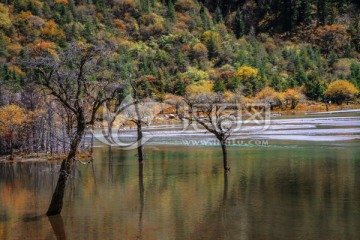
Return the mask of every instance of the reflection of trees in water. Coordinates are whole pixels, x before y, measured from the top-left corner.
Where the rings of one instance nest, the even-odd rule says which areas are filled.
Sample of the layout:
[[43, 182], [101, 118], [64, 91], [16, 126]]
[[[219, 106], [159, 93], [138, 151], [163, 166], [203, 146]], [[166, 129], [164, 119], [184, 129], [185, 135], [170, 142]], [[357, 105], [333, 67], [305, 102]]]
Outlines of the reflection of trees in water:
[[66, 240], [66, 235], [63, 220], [61, 215], [55, 215], [57, 216], [52, 216], [48, 217], [48, 219], [51, 225], [53, 231], [57, 239], [58, 240]]
[[[356, 235], [360, 221], [358, 215], [360, 192], [357, 186], [360, 184], [360, 162], [355, 159], [344, 158], [341, 162], [330, 157], [313, 160], [307, 155], [302, 158], [292, 159], [285, 159], [280, 155], [278, 160], [260, 159], [244, 157], [232, 167], [232, 172], [224, 177], [219, 163], [217, 172], [210, 157], [202, 161], [200, 157], [190, 161], [186, 159], [189, 155], [182, 152], [171, 153], [166, 151], [153, 153], [149, 151], [145, 168], [141, 171], [132, 152], [126, 153], [113, 147], [111, 159], [107, 148], [94, 151], [98, 159], [95, 163], [97, 180], [97, 187], [95, 191], [91, 165], [79, 167], [81, 175], [77, 183], [85, 186], [77, 189], [74, 198], [62, 214], [72, 216], [71, 228], [66, 229], [67, 238], [87, 239], [95, 234], [100, 237], [112, 239], [119, 237], [123, 239], [145, 238], [208, 239], [293, 239], [305, 233], [311, 238], [357, 239]], [[52, 190], [51, 178], [53, 174], [47, 172], [52, 168], [47, 164], [38, 163], [32, 167], [18, 164], [8, 165], [0, 164], [0, 210], [6, 208], [9, 219], [17, 214], [22, 215], [21, 209], [23, 205], [35, 204], [47, 201]], [[36, 231], [43, 232], [39, 236], [51, 233], [50, 238], [53, 234], [46, 217], [46, 222], [28, 222], [21, 225], [21, 236], [37, 236]], [[11, 229], [13, 225], [8, 221], [5, 229]], [[5, 238], [0, 233], [0, 239], [12, 239], [9, 235]], [[36, 199], [33, 192], [36, 186], [37, 192]], [[3, 194], [6, 188], [11, 190], [7, 194]], [[5, 195], [14, 197], [4, 200]], [[101, 158], [96, 151], [102, 151]], [[39, 172], [36, 178], [33, 171]], [[15, 204], [14, 198], [20, 199]], [[113, 160], [107, 164], [108, 158]]]
[[57, 164], [49, 163], [42, 163], [36, 162], [38, 163], [0, 163], [0, 184], [8, 184], [13, 185], [17, 183], [22, 183], [27, 189], [31, 189], [36, 195], [36, 193], [45, 189], [49, 189], [49, 182], [51, 183], [52, 178], [56, 178], [57, 168]]
[[301, 237], [306, 233], [311, 239], [356, 239], [357, 231], [356, 227], [360, 222], [355, 209], [360, 209], [357, 205], [359, 195], [359, 191], [355, 190], [360, 182], [355, 173], [360, 171], [360, 164], [356, 164], [356, 160], [340, 164], [332, 159], [325, 160], [300, 162], [289, 160], [287, 164], [273, 168], [266, 167], [267, 163], [263, 162], [263, 167], [255, 162], [250, 165], [243, 165], [242, 174], [232, 173], [224, 180], [224, 189], [222, 201], [218, 208], [214, 208], [207, 212], [203, 222], [197, 225], [190, 237], [192, 239], [290, 239]]
[[138, 176], [139, 180], [139, 193], [140, 201], [139, 220], [139, 224], [138, 222], [139, 227], [137, 239], [142, 239], [143, 221], [144, 205], [145, 201], [144, 190], [144, 164], [139, 164], [139, 172]]
[[113, 173], [113, 151], [111, 145], [109, 145], [108, 148], [108, 182], [112, 184], [114, 182]]

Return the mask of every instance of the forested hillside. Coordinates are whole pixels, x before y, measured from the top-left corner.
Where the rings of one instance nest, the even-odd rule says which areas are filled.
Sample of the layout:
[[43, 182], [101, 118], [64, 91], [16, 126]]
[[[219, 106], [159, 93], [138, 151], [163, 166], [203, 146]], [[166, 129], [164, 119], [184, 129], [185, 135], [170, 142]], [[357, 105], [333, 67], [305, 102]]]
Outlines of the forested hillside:
[[245, 96], [254, 96], [264, 87], [269, 86], [278, 91], [283, 91], [289, 88], [302, 87], [308, 99], [321, 100], [327, 84], [338, 78], [347, 79], [359, 87], [360, 66], [358, 62], [360, 46], [360, 16], [357, 1], [328, 1], [324, 0], [306, 1], [301, 0], [217, 1], [206, 0], [199, 2], [195, 0], [162, 1], [148, 0], [111, 0], [107, 1], [93, 0], [83, 1], [65, 0], [46, 1], [30, 0], [2, 0], [0, 7], [0, 24], [1, 104], [8, 104], [12, 97], [5, 93], [10, 88], [12, 93], [23, 90], [21, 82], [27, 80], [24, 71], [20, 69], [17, 63], [30, 48], [39, 51], [47, 51], [54, 54], [70, 42], [81, 42], [96, 45], [108, 43], [116, 47], [116, 54], [122, 55], [114, 64], [120, 65], [129, 58], [137, 62], [137, 76], [151, 79], [151, 88], [158, 94], [171, 93], [182, 95], [187, 85], [210, 80], [218, 85], [216, 90], [225, 91], [233, 91], [240, 85], [245, 85]]

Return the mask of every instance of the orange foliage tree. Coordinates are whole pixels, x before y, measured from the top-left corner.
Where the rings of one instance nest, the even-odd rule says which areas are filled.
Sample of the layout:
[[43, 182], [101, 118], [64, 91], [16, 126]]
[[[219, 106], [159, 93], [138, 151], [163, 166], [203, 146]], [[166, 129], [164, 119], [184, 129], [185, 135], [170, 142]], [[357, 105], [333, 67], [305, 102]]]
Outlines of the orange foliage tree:
[[332, 50], [341, 55], [345, 52], [344, 51], [345, 47], [349, 41], [350, 37], [350, 36], [347, 31], [347, 27], [345, 25], [335, 24], [333, 25], [329, 25], [321, 27], [318, 28], [312, 36], [313, 39], [318, 45], [325, 54], [329, 54]]
[[10, 149], [10, 160], [13, 160], [13, 154], [14, 144], [18, 137], [20, 133], [22, 128], [23, 128], [27, 121], [27, 117], [26, 110], [16, 105], [6, 105], [8, 106], [1, 107], [0, 110], [0, 136], [5, 138], [6, 143], [7, 142]]
[[41, 33], [45, 38], [52, 40], [63, 39], [65, 38], [65, 34], [64, 33], [58, 26], [55, 22], [54, 20], [49, 20], [45, 25]]

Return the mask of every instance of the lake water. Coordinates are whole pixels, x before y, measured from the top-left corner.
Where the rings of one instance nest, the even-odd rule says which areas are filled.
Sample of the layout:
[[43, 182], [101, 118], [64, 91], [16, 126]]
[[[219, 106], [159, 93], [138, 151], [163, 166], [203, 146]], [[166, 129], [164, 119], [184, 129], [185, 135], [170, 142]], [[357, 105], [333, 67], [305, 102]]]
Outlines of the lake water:
[[234, 144], [229, 147], [229, 164], [231, 171], [227, 176], [223, 173], [220, 147], [214, 145], [210, 135], [185, 131], [180, 134], [173, 129], [151, 129], [152, 138], [145, 147], [146, 162], [141, 176], [134, 151], [125, 151], [114, 147], [110, 148], [98, 142], [94, 152], [95, 162], [87, 165], [79, 164], [68, 184], [62, 217], [47, 218], [45, 214], [57, 179], [58, 164], [42, 163], [0, 163], [0, 239], [228, 239], [360, 239], [360, 116], [356, 113], [345, 114], [276, 118], [265, 132], [251, 132], [251, 125], [234, 135]]

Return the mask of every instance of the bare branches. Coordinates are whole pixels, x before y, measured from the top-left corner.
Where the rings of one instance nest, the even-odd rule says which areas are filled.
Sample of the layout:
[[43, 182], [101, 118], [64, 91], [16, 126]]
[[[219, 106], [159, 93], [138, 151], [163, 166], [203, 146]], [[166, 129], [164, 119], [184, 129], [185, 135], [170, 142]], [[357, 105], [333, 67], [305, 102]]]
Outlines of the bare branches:
[[40, 56], [29, 53], [30, 59], [25, 63], [25, 67], [29, 70], [30, 76], [34, 78], [38, 84], [46, 89], [48, 93], [52, 95], [67, 109], [77, 115], [85, 114], [86, 124], [94, 124], [96, 113], [103, 103], [114, 98], [119, 87], [117, 75], [114, 71], [104, 76], [104, 71], [109, 71], [109, 67], [105, 64], [106, 60], [110, 53], [110, 49], [96, 46], [86, 46], [74, 44], [70, 44], [69, 48], [55, 55]]

